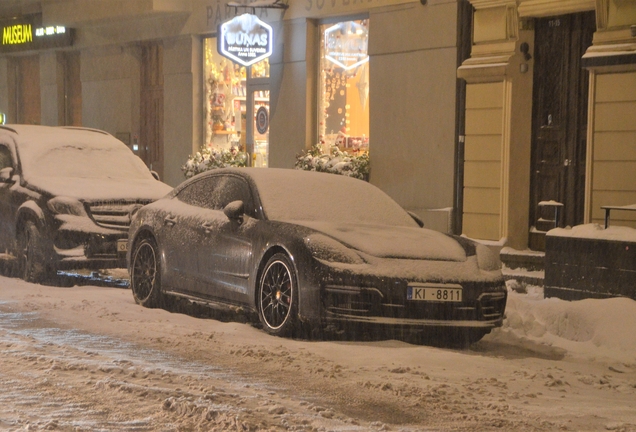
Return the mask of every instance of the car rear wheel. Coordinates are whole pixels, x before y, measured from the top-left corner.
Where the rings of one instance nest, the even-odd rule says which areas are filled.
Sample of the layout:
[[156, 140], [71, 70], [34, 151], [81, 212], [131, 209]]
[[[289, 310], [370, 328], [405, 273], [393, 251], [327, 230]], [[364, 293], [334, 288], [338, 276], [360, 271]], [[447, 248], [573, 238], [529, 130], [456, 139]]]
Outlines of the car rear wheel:
[[298, 309], [298, 295], [296, 274], [288, 257], [282, 253], [277, 253], [267, 261], [259, 281], [258, 298], [259, 317], [265, 331], [270, 334], [278, 336], [292, 336], [296, 330]]
[[53, 273], [52, 269], [47, 264], [47, 258], [44, 244], [44, 240], [36, 224], [32, 221], [26, 221], [23, 227], [19, 232], [17, 240], [17, 252], [18, 274], [22, 279], [29, 282], [40, 283], [52, 277]]
[[161, 289], [160, 284], [160, 266], [158, 258], [158, 249], [156, 241], [151, 238], [147, 238], [140, 241], [135, 247], [132, 254], [131, 273], [131, 287], [134, 298], [137, 303], [145, 307], [154, 308], [163, 306]]

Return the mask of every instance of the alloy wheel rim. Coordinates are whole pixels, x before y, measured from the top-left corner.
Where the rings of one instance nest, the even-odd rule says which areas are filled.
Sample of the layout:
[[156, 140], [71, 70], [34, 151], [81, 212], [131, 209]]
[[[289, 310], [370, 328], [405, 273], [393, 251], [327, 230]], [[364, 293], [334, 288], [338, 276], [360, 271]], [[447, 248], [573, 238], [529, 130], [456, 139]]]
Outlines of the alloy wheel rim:
[[135, 259], [133, 265], [133, 274], [132, 276], [133, 288], [138, 298], [143, 301], [149, 297], [155, 284], [156, 272], [156, 264], [154, 248], [147, 244], [144, 244], [140, 246], [135, 255]]
[[291, 274], [286, 264], [281, 261], [275, 261], [269, 265], [265, 273], [261, 286], [260, 304], [261, 308], [261, 313], [266, 324], [272, 329], [276, 330], [284, 325], [290, 313], [292, 302], [292, 287]]

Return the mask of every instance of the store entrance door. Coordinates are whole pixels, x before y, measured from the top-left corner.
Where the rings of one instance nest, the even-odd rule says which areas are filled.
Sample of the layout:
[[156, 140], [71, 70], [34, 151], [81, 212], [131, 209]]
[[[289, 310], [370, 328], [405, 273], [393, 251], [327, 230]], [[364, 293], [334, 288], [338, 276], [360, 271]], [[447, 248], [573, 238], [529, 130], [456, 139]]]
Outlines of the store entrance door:
[[255, 85], [248, 85], [248, 93], [246, 113], [251, 113], [251, 118], [246, 125], [246, 146], [248, 154], [251, 155], [251, 165], [255, 167], [269, 167], [269, 126], [270, 120], [269, 87], [267, 84], [257, 84]]
[[588, 89], [588, 71], [581, 69], [581, 58], [591, 44], [595, 26], [594, 12], [536, 19], [535, 28], [532, 152], [529, 248], [536, 250], [545, 250], [545, 232], [557, 226], [573, 225], [582, 223], [584, 202]]

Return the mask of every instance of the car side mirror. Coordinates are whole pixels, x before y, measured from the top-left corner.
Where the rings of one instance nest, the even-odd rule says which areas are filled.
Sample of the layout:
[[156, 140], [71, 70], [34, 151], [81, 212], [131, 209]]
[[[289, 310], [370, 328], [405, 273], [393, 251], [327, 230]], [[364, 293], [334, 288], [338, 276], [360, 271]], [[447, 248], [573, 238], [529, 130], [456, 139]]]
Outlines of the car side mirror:
[[0, 170], [0, 182], [7, 183], [11, 180], [13, 173], [13, 167], [6, 167]]
[[244, 213], [244, 204], [242, 200], [238, 200], [229, 203], [224, 207], [223, 212], [230, 220], [235, 221], [242, 222]]
[[407, 212], [416, 223], [422, 228], [424, 227], [424, 223], [420, 217], [416, 214], [411, 211], [407, 211]]

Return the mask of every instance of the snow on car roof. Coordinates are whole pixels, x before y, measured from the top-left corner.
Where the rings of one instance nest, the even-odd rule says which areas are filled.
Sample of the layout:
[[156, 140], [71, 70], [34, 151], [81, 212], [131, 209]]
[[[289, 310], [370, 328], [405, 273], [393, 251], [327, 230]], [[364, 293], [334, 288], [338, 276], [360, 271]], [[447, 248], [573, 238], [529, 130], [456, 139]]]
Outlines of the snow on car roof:
[[387, 224], [397, 226], [417, 226], [413, 219], [392, 199], [378, 188], [364, 181], [346, 176], [292, 169], [263, 168], [243, 168], [257, 185], [261, 201], [268, 218], [277, 220], [330, 221], [375, 224]]

